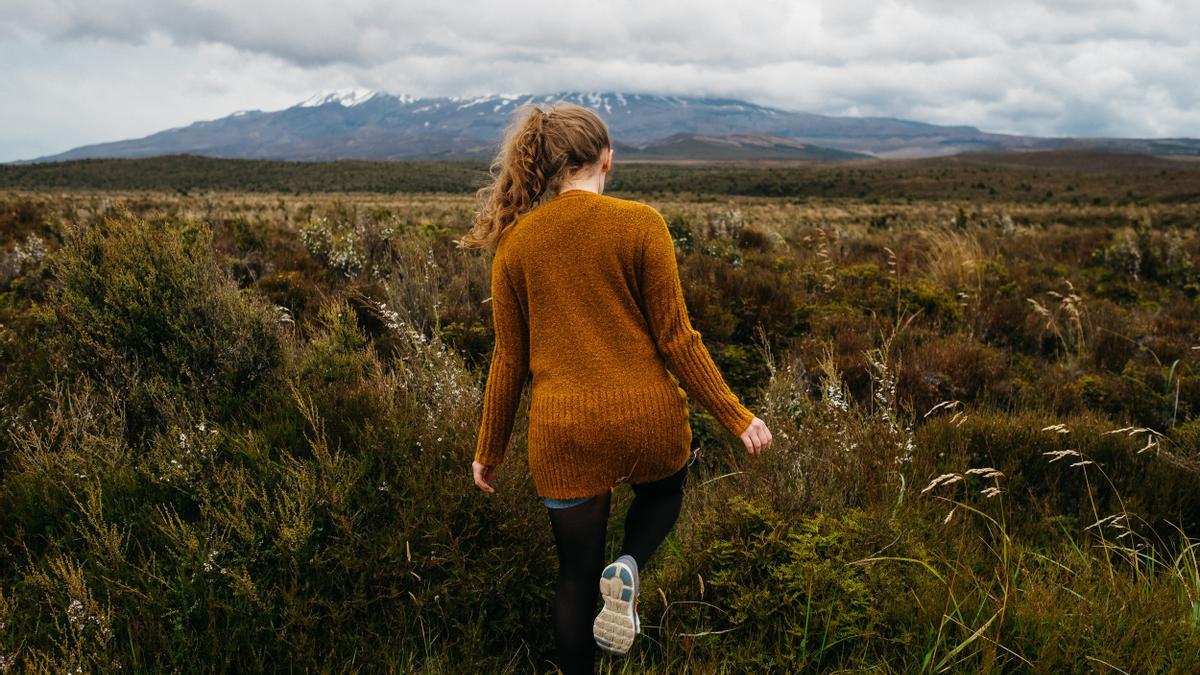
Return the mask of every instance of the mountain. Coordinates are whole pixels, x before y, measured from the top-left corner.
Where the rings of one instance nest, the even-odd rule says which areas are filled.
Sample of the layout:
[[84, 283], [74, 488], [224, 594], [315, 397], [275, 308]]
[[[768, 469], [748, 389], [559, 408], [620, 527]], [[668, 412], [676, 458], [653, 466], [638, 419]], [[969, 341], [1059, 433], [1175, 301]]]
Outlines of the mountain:
[[225, 117], [161, 131], [142, 138], [90, 145], [26, 161], [39, 162], [101, 157], [140, 157], [184, 153], [215, 157], [302, 160], [365, 159], [487, 159], [494, 156], [500, 136], [518, 106], [527, 103], [546, 105], [562, 100], [594, 108], [609, 126], [619, 158], [633, 160], [823, 160], [874, 157], [936, 157], [969, 151], [1074, 148], [1108, 149], [1134, 153], [1200, 155], [1200, 139], [1045, 138], [983, 132], [972, 126], [944, 126], [886, 117], [841, 117], [783, 110], [729, 98], [664, 96], [644, 93], [588, 92], [424, 98], [367, 89], [342, 89], [318, 93], [288, 108], [276, 111], [242, 110]]

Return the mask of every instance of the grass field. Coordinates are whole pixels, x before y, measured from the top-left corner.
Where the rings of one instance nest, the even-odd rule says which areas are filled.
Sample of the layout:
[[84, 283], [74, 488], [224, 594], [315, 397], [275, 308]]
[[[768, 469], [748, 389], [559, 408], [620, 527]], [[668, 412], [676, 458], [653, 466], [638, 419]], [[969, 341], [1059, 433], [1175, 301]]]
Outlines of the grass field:
[[[617, 168], [611, 194], [649, 202], [665, 215], [675, 238], [689, 311], [730, 384], [775, 433], [773, 450], [754, 460], [693, 402], [695, 461], [679, 525], [642, 575], [642, 635], [628, 659], [603, 658], [602, 672], [1198, 672], [1200, 657], [1200, 209], [1197, 165], [1121, 164], [1040, 157], [1015, 167], [964, 159], [869, 168]], [[524, 464], [525, 398], [495, 496], [472, 486], [469, 471], [491, 345], [488, 255], [454, 248], [473, 210], [470, 170], [418, 192], [397, 192], [367, 170], [347, 192], [313, 192], [267, 172], [259, 188], [220, 189], [221, 164], [204, 169], [209, 188], [157, 179], [147, 163], [108, 187], [0, 175], [0, 384], [0, 672], [303, 670], [308, 671], [553, 672], [549, 612], [556, 564], [549, 524]], [[616, 491], [609, 537], [615, 547], [630, 491]]]

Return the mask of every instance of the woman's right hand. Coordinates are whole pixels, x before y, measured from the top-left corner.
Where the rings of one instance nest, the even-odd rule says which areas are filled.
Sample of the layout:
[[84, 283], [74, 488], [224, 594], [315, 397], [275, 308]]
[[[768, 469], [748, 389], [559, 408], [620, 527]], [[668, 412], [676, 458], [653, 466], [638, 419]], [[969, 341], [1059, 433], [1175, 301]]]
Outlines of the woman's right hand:
[[749, 454], [756, 455], [769, 448], [772, 442], [773, 437], [770, 431], [764, 422], [756, 416], [744, 432], [739, 437], [744, 444]]
[[495, 489], [489, 484], [494, 474], [495, 467], [485, 465], [477, 461], [473, 461], [472, 466], [473, 479], [475, 484], [483, 491], [489, 493], [496, 493]]

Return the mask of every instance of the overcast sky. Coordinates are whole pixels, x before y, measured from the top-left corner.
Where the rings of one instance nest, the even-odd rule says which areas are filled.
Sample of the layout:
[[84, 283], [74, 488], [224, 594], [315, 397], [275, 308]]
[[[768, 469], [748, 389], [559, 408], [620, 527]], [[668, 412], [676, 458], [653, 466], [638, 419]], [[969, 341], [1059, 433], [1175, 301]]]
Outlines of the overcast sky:
[[746, 0], [594, 0], [590, 2], [342, 0], [0, 0], [0, 161], [31, 158], [90, 143], [132, 138], [245, 109], [278, 110], [328, 88], [364, 87], [420, 96], [595, 90], [736, 97], [782, 108], [837, 115], [890, 116], [944, 124], [969, 124], [987, 131], [1045, 135], [1157, 137], [1200, 136], [1200, 2], [1193, 0]]

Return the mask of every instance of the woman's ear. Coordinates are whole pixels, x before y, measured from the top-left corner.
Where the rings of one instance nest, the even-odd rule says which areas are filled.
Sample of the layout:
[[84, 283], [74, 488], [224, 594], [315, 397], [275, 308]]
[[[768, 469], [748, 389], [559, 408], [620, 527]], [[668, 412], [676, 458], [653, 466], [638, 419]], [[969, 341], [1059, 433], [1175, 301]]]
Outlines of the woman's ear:
[[604, 161], [602, 164], [602, 168], [603, 172], [607, 173], [611, 170], [612, 166], [613, 156], [614, 151], [612, 147], [609, 147], [606, 152]]

